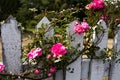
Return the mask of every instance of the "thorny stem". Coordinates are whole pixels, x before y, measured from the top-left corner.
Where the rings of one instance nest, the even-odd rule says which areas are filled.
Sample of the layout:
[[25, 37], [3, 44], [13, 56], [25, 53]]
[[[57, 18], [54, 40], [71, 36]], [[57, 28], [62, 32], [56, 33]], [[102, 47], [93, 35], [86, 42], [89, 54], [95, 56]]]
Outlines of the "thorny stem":
[[45, 78], [47, 77], [42, 78], [44, 77], [40, 78], [34, 78], [31, 76], [29, 76], [30, 72], [26, 70], [25, 72], [17, 74], [13, 73], [3, 72], [0, 73], [0, 75], [5, 76], [12, 76], [18, 78], [23, 78], [26, 79], [24, 78], [35, 80], [40, 80]]

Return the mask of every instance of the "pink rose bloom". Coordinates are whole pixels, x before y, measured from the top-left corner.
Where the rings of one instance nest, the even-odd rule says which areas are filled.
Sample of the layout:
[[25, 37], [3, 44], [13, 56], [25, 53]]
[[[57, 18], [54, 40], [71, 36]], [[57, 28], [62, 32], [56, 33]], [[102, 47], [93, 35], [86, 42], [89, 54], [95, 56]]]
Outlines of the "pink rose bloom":
[[26, 55], [30, 58], [28, 59], [34, 59], [35, 57], [34, 53], [35, 55], [34, 50], [32, 50]]
[[51, 65], [50, 70], [51, 73], [55, 73], [56, 71], [56, 67], [52, 67]]
[[37, 48], [35, 51], [36, 55], [37, 53], [39, 57], [40, 56], [42, 55], [42, 51], [41, 48]]
[[93, 0], [93, 2], [97, 3], [99, 1], [97, 0]]
[[84, 31], [84, 29], [82, 25], [78, 25], [74, 26], [74, 29], [75, 33], [82, 34]]
[[89, 8], [92, 9], [101, 9], [105, 7], [105, 5], [104, 0], [93, 0], [93, 2], [89, 4], [88, 5]]
[[99, 0], [97, 4], [99, 5], [98, 8], [101, 9], [105, 7], [105, 5], [104, 0]]
[[0, 64], [0, 72], [2, 72], [4, 70], [5, 66], [6, 65]]
[[96, 9], [97, 8], [97, 4], [95, 3], [91, 3], [87, 6], [91, 9]]
[[101, 6], [97, 3], [93, 3], [95, 4], [93, 8], [93, 9], [97, 10], [95, 9], [100, 9], [99, 6]]
[[37, 50], [32, 50], [26, 55], [30, 58], [28, 59], [33, 59], [37, 57], [37, 56], [41, 56], [42, 54], [42, 50], [39, 48], [35, 49]]
[[86, 22], [82, 22], [81, 25], [85, 30], [86, 31], [88, 31], [89, 27], [89, 24]]
[[53, 45], [51, 50], [52, 52], [56, 57], [61, 55], [65, 55], [66, 54], [66, 50], [65, 46], [64, 46], [60, 43], [55, 44]]

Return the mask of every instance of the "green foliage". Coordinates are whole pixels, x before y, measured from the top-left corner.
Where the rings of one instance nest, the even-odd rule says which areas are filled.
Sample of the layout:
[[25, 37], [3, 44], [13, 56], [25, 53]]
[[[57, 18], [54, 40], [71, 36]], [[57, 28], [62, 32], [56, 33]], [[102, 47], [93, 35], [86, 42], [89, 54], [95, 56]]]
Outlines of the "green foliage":
[[109, 21], [108, 22], [108, 27], [110, 28], [109, 33], [109, 38], [114, 38], [115, 33], [116, 29], [116, 28], [119, 23], [118, 24], [115, 20], [118, 18], [120, 18], [120, 9], [119, 11], [120, 7], [120, 1], [115, 0], [118, 2], [112, 3], [108, 1], [107, 0], [107, 4], [106, 11], [105, 11], [108, 16]]
[[[42, 17], [45, 15], [50, 16], [48, 15], [52, 15], [50, 17], [51, 18], [54, 16], [58, 16], [51, 13], [51, 11], [55, 11], [59, 12], [64, 9], [68, 9], [75, 8], [77, 7], [78, 8], [73, 11], [75, 12], [72, 12], [74, 16], [79, 17], [79, 19], [81, 19], [85, 16], [86, 16], [84, 12], [84, 10], [79, 10], [79, 8], [84, 8], [84, 6], [88, 4], [88, 0], [79, 0], [81, 1], [77, 0], [69, 0], [71, 1], [66, 0], [60, 1], [62, 0], [21, 0], [21, 6], [18, 11], [16, 15], [17, 20], [23, 24], [21, 25], [25, 27], [26, 30], [26, 27], [31, 27], [31, 25], [28, 25], [28, 23], [30, 20], [34, 20], [35, 19], [36, 21], [36, 17], [37, 17], [39, 21], [41, 18], [41, 17], [39, 18], [38, 16], [41, 15], [39, 16], [43, 15]], [[70, 16], [69, 14], [68, 16]]]
[[0, 0], [0, 21], [5, 20], [11, 13], [12, 15], [15, 14], [20, 6], [20, 1], [18, 0]]

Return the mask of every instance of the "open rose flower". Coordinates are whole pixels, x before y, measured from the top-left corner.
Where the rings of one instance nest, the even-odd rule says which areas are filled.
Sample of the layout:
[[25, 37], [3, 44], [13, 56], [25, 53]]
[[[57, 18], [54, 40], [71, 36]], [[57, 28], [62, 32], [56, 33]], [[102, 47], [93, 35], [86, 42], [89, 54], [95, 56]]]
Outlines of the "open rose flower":
[[92, 2], [93, 3], [88, 4], [88, 8], [91, 9], [95, 9], [97, 4]]
[[88, 8], [91, 9], [95, 9], [93, 10], [99, 9], [103, 9], [105, 6], [104, 0], [93, 0], [93, 3], [92, 1], [89, 5], [88, 3]]
[[80, 24], [75, 26], [74, 25], [74, 29], [75, 33], [81, 34], [84, 33], [84, 29], [82, 25]]
[[42, 51], [41, 48], [37, 48], [35, 51], [36, 55], [37, 53], [39, 57], [40, 56], [42, 55]]
[[28, 59], [33, 59], [37, 57], [37, 56], [41, 56], [42, 55], [42, 51], [41, 48], [37, 48], [36, 50], [32, 50], [26, 55], [30, 58]]
[[0, 64], [0, 72], [2, 72], [4, 70], [5, 66], [6, 65]]
[[67, 51], [66, 50], [65, 46], [64, 46], [60, 43], [55, 44], [53, 45], [51, 50], [53, 54], [57, 57], [63, 55], [65, 55]]

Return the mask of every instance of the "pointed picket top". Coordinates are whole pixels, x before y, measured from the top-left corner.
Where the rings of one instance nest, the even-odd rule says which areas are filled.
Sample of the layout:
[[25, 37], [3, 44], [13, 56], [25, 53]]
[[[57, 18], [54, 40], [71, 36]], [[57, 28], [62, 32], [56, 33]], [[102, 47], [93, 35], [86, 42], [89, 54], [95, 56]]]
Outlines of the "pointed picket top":
[[45, 27], [46, 31], [45, 37], [49, 37], [48, 38], [53, 36], [54, 34], [54, 30], [52, 26], [51, 27], [50, 22], [46, 16], [45, 15], [42, 19], [36, 26], [37, 32], [39, 28], [43, 26], [42, 25]]
[[120, 45], [117, 44], [120, 44], [119, 37], [120, 33], [119, 29], [120, 31], [120, 23], [119, 25], [118, 23], [117, 27], [116, 31], [117, 29], [116, 34], [114, 40], [113, 48], [115, 52], [119, 52], [120, 50]]
[[[94, 39], [95, 38], [93, 42], [96, 43], [94, 44], [100, 48], [96, 53], [97, 56], [100, 56], [100, 53], [102, 50], [103, 52], [106, 47], [107, 49], [108, 37], [108, 32], [109, 28], [107, 26], [106, 22], [104, 20], [100, 19], [97, 24], [101, 26], [104, 30], [105, 31], [100, 31], [97, 35], [95, 31], [94, 35]], [[97, 28], [97, 27], [96, 26], [96, 28]]]
[[49, 26], [50, 22], [46, 16], [44, 16], [36, 26], [37, 31], [39, 27], [40, 28], [43, 24], [48, 24]]
[[74, 26], [77, 24], [75, 23], [80, 21], [76, 20], [72, 22], [71, 22], [69, 26], [68, 26], [66, 30], [67, 30], [68, 37], [69, 35], [71, 39], [72, 37], [71, 46], [73, 47], [77, 47], [79, 43], [80, 48], [79, 46], [78, 49], [78, 50], [82, 50], [83, 40], [83, 34], [84, 33], [80, 34], [75, 33], [74, 28]]
[[[70, 35], [72, 39], [71, 42], [71, 46], [75, 47], [76, 48], [77, 46], [78, 50], [82, 50], [83, 42], [83, 34], [80, 35], [75, 33], [74, 31], [74, 27], [76, 22], [76, 20], [72, 22], [71, 22], [69, 26], [67, 28], [67, 32], [69, 37]], [[80, 80], [81, 78], [81, 55], [76, 61], [67, 66], [67, 68], [71, 68], [73, 72], [74, 73], [72, 73], [68, 71], [66, 71], [66, 80]], [[78, 46], [79, 43], [79, 48]]]
[[113, 43], [114, 47], [113, 45], [113, 51], [116, 52], [116, 56], [115, 54], [116, 59], [112, 60], [111, 68], [110, 71], [111, 69], [110, 76], [110, 80], [119, 80], [120, 78], [120, 62], [119, 64], [120, 60], [119, 61], [120, 57], [120, 23], [119, 25], [118, 23], [117, 27], [116, 31], [117, 29], [114, 40], [114, 45]]
[[82, 80], [88, 80], [89, 67], [90, 59], [83, 59], [82, 62], [82, 71], [81, 76], [82, 74]]
[[5, 21], [5, 23], [10, 23], [11, 20], [16, 20], [11, 14]]
[[[100, 57], [98, 56], [101, 56], [101, 51], [105, 51], [105, 48], [107, 48], [108, 34], [108, 28], [105, 21], [101, 19], [100, 19], [97, 24], [101, 26], [104, 30], [104, 31], [97, 32], [99, 33], [97, 35], [95, 31], [94, 33], [94, 37], [93, 35], [94, 40], [93, 41], [97, 47], [98, 46], [100, 49], [94, 53], [96, 53], [96, 56]], [[106, 74], [108, 73], [104, 72], [105, 68], [106, 69], [105, 65], [103, 61], [103, 59], [92, 59], [91, 61], [89, 75], [89, 80], [102, 80], [105, 75]]]
[[2, 25], [10, 24], [14, 24], [15, 26], [13, 27], [18, 27], [18, 23], [16, 19], [17, 18], [14, 18], [11, 14], [5, 21]]

